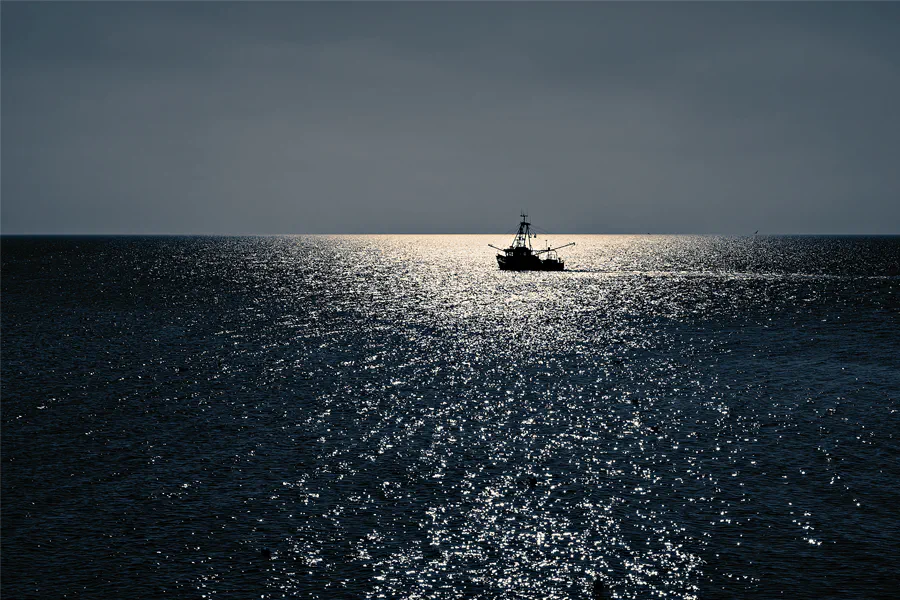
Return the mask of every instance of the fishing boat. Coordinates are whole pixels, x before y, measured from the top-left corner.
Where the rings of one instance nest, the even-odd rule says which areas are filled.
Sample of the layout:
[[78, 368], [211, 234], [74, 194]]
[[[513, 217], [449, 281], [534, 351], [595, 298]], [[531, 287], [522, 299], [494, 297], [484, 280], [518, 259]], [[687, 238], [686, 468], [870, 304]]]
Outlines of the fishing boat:
[[488, 243], [491, 247], [503, 253], [496, 256], [500, 270], [521, 271], [527, 270], [560, 271], [564, 270], [564, 261], [558, 257], [557, 250], [574, 245], [574, 242], [554, 248], [547, 247], [546, 249], [534, 250], [531, 241], [537, 235], [531, 232], [531, 224], [527, 219], [527, 214], [522, 213], [518, 230], [514, 239], [509, 247], [503, 249]]

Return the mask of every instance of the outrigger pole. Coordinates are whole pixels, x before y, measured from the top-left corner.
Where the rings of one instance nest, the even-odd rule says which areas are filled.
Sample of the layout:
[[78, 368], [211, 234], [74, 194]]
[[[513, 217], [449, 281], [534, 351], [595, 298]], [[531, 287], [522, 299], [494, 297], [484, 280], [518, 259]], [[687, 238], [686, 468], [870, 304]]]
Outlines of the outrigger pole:
[[564, 248], [570, 246], [574, 246], [576, 242], [572, 242], [555, 248], [546, 248], [548, 249], [534, 251], [535, 254], [543, 253], [553, 251]]

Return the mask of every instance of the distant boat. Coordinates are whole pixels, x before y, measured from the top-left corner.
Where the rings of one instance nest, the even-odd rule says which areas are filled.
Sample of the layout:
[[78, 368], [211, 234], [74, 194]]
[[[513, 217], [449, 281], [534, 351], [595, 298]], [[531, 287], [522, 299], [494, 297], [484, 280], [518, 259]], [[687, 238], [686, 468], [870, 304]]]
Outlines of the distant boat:
[[527, 220], [527, 214], [523, 213], [516, 236], [510, 246], [504, 249], [488, 244], [491, 247], [503, 253], [496, 256], [500, 270], [520, 271], [527, 270], [564, 271], [564, 261], [558, 257], [556, 251], [562, 248], [574, 245], [574, 242], [557, 247], [538, 250], [534, 250], [531, 243], [531, 239], [536, 236], [530, 230], [531, 225]]

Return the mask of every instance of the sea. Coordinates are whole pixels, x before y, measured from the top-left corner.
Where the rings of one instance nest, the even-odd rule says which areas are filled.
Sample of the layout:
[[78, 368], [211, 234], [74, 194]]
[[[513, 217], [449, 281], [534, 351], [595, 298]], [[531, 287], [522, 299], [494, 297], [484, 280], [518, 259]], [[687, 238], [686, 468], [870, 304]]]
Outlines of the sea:
[[897, 598], [900, 586], [900, 236], [557, 236], [566, 272], [499, 272], [493, 248], [510, 240], [498, 235], [242, 237], [2, 237], [0, 372], [2, 401], [2, 597], [11, 599], [80, 598], [560, 599]]

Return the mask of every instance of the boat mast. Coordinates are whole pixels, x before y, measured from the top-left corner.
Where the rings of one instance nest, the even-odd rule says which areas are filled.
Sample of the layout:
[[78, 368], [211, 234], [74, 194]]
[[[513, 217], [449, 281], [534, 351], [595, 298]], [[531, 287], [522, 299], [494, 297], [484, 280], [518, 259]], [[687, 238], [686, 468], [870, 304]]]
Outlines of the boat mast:
[[521, 216], [522, 220], [519, 225], [518, 231], [512, 245], [513, 248], [526, 247], [530, 250], [532, 249], [530, 238], [534, 236], [530, 232], [530, 224], [527, 220], [527, 213], [522, 212]]

